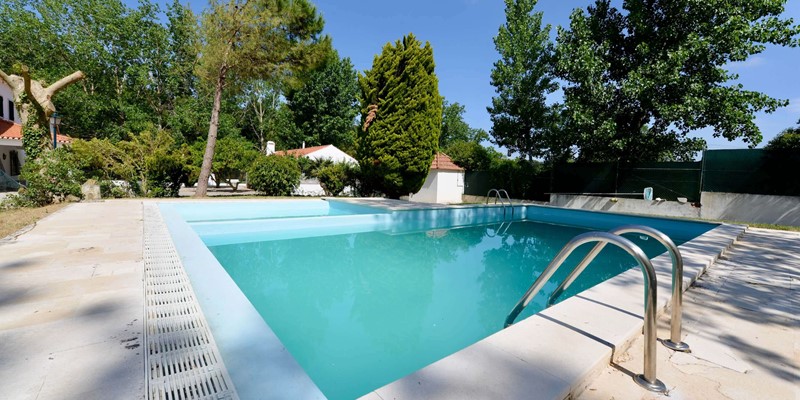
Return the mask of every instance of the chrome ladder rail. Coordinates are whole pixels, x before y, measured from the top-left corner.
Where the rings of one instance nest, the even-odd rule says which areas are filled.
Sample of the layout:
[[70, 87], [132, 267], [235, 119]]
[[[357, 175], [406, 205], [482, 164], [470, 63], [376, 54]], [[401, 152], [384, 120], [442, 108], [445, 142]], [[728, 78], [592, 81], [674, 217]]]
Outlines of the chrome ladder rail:
[[[506, 205], [505, 201], [507, 201], [508, 205], [511, 209], [511, 217], [513, 220], [514, 214], [514, 209], [513, 204], [508, 193], [505, 189], [496, 189], [492, 188], [487, 192], [485, 205], [489, 203], [489, 198], [494, 191], [495, 195], [494, 200], [495, 200], [494, 204], [497, 204], [498, 200], [499, 200], [503, 208], [504, 214], [504, 221], [506, 217]], [[501, 195], [505, 194], [505, 198]]]
[[[661, 341], [664, 346], [675, 351], [691, 352], [689, 345], [681, 340], [682, 320], [682, 305], [683, 261], [679, 249], [669, 237], [662, 232], [650, 227], [641, 225], [626, 225], [612, 229], [609, 233], [620, 235], [627, 233], [634, 233], [643, 234], [653, 238], [666, 247], [670, 255], [672, 263], [672, 287], [670, 333], [670, 339]], [[557, 287], [548, 300], [546, 307], [550, 306], [576, 279], [605, 246], [606, 242], [599, 242], [572, 271], [564, 281]]]
[[[644, 334], [644, 373], [636, 376], [634, 380], [645, 389], [656, 392], [665, 392], [666, 386], [656, 378], [656, 315], [657, 285], [655, 271], [649, 259], [641, 249], [627, 238], [608, 232], [588, 232], [576, 236], [565, 245], [543, 272], [530, 287], [506, 318], [505, 327], [512, 325], [517, 317], [543, 287], [556, 271], [573, 251], [582, 244], [596, 242], [613, 244], [623, 249], [637, 261], [642, 270], [645, 279], [645, 309], [643, 334]], [[598, 251], [590, 257], [589, 262], [597, 255]]]

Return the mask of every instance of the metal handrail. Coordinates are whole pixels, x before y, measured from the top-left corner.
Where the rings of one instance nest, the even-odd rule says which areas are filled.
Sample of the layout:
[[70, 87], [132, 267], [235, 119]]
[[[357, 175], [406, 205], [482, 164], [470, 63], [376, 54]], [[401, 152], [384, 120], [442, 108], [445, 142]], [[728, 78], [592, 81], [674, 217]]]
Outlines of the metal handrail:
[[[667, 248], [672, 261], [672, 286], [670, 339], [662, 341], [665, 346], [675, 351], [690, 352], [689, 345], [681, 341], [682, 303], [683, 260], [678, 248], [670, 238], [662, 232], [650, 227], [641, 225], [624, 225], [608, 231], [616, 235], [621, 235], [627, 233], [636, 233], [646, 235], [655, 239]], [[561, 283], [550, 296], [547, 303], [547, 307], [551, 306], [555, 300], [567, 289], [605, 246], [606, 242], [599, 242], [595, 246]]]
[[[649, 259], [641, 249], [627, 238], [607, 232], [588, 232], [576, 236], [566, 244], [532, 285], [507, 317], [505, 323], [505, 327], [512, 325], [517, 317], [543, 287], [556, 271], [576, 248], [583, 244], [592, 242], [611, 243], [623, 249], [635, 259], [640, 266], [644, 276], [645, 284], [644, 341], [644, 373], [635, 377], [635, 381], [641, 386], [651, 391], [664, 392], [666, 387], [656, 376], [656, 315], [657, 285], [655, 271]], [[597, 251], [592, 258], [597, 255]]]
[[[505, 189], [493, 189], [488, 190], [486, 197], [486, 204], [488, 204], [491, 193], [494, 192], [495, 194], [495, 200], [494, 204], [498, 204], [497, 203], [499, 199], [502, 206], [503, 206], [504, 214], [504, 221], [506, 216], [506, 208], [504, 200], [508, 201], [508, 204], [511, 209], [511, 217], [513, 220], [514, 214], [514, 209], [513, 204], [508, 193]], [[505, 199], [502, 196], [503, 192], [506, 195]]]

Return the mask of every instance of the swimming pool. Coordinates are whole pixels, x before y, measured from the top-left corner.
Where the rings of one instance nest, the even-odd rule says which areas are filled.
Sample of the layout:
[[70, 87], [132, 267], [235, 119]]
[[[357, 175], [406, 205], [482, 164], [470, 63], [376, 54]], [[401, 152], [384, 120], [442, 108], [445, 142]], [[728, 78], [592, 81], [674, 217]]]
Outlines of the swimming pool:
[[[503, 220], [500, 209], [481, 207], [392, 212], [360, 208], [348, 217], [325, 215], [321, 217], [297, 216], [296, 220], [264, 220], [255, 225], [245, 212], [240, 224], [235, 217], [214, 221], [194, 217], [190, 223], [254, 307], [327, 398], [354, 398], [459, 350], [500, 330], [505, 316], [543, 268], [569, 239], [587, 230], [608, 229], [624, 224], [644, 222], [667, 233], [678, 245], [711, 229], [716, 225], [527, 206], [519, 208], [512, 223], [491, 222], [486, 219]], [[572, 295], [636, 265], [616, 249], [608, 249], [565, 294]], [[561, 277], [557, 275], [520, 319], [538, 311]], [[630, 235], [652, 258], [663, 251], [656, 242]], [[315, 217], [318, 225], [314, 235], [303, 237], [294, 232], [297, 225], [313, 225]], [[173, 207], [182, 215], [203, 215], [202, 205]], [[290, 233], [283, 237], [268, 225], [279, 222]], [[582, 254], [575, 254], [567, 265], [574, 265]], [[239, 237], [242, 241], [220, 240], [224, 236]], [[293, 217], [287, 211], [280, 218]]]

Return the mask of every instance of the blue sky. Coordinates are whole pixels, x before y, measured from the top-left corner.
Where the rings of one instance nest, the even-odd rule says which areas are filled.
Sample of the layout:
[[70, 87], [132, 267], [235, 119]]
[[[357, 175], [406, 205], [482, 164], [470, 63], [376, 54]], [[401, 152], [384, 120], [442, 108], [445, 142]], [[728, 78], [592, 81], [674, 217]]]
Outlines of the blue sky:
[[[492, 65], [498, 58], [492, 40], [498, 29], [504, 22], [504, 3], [499, 0], [408, 0], [400, 2], [388, 1], [316, 0], [315, 3], [325, 19], [325, 32], [333, 38], [333, 44], [342, 57], [349, 57], [359, 72], [371, 68], [373, 58], [387, 42], [393, 42], [412, 32], [422, 41], [429, 41], [433, 48], [441, 94], [450, 102], [458, 102], [466, 107], [465, 119], [471, 126], [490, 130], [491, 122], [486, 109], [495, 93], [489, 78]], [[790, 100], [792, 104], [771, 114], [758, 113], [756, 122], [765, 137], [759, 148], [784, 129], [795, 125], [800, 116], [800, 80], [797, 72], [800, 49], [772, 47], [761, 54], [754, 56], [746, 62], [731, 66], [731, 70], [740, 74], [740, 81], [746, 89], [760, 91], [777, 98]], [[570, 13], [575, 8], [583, 8], [594, 2], [589, 0], [569, 1], [541, 0], [536, 9], [543, 12], [545, 24], [568, 26]], [[697, 136], [706, 138], [710, 149], [742, 148], [747, 147], [741, 142], [713, 138], [710, 130], [696, 132]], [[785, 16], [800, 22], [800, 1], [787, 1]], [[191, 0], [192, 9], [199, 13], [207, 2], [200, 0]]]

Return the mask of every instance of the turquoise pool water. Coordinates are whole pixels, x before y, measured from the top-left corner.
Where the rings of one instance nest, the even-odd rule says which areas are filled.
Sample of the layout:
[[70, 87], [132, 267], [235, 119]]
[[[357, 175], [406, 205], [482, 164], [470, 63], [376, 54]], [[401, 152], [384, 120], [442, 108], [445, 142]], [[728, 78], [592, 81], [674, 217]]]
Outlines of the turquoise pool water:
[[[266, 240], [232, 243], [221, 240], [204, 224], [198, 224], [208, 235], [201, 235], [214, 255], [286, 347], [326, 396], [332, 399], [348, 399], [358, 397], [470, 345], [502, 329], [505, 317], [529, 286], [566, 242], [576, 235], [591, 229], [542, 222], [516, 221], [509, 226], [487, 224], [435, 229], [404, 229], [403, 223], [346, 233], [322, 230], [311, 237], [270, 237]], [[609, 245], [564, 296], [571, 296], [635, 266], [634, 260]], [[586, 245], [573, 255], [518, 320], [538, 312], [557, 284], [592, 246]], [[671, 223], [678, 235], [670, 235], [678, 245], [711, 228], [682, 230], [680, 223]], [[643, 240], [637, 235], [626, 235], [653, 257], [665, 250], [654, 240]], [[614, 226], [630, 223], [617, 221]]]

